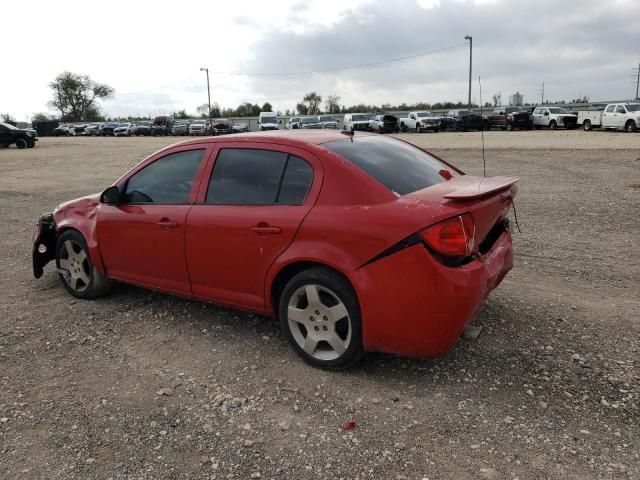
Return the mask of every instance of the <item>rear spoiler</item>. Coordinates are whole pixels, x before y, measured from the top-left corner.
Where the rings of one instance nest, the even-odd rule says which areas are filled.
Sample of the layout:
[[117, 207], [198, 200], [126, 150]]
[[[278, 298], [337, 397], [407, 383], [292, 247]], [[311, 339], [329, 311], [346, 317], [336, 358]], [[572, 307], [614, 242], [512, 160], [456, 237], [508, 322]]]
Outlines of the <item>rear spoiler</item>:
[[452, 191], [444, 195], [444, 198], [456, 200], [469, 200], [479, 198], [507, 188], [519, 181], [519, 177], [496, 176], [492, 177], [480, 177], [464, 175], [450, 180], [449, 184], [453, 187]]

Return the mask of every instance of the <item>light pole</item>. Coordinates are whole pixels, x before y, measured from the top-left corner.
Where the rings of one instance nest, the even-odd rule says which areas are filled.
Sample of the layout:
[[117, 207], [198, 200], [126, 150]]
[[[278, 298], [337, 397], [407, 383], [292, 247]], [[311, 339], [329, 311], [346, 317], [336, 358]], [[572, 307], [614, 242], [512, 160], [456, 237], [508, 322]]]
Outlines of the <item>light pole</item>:
[[470, 48], [469, 52], [470, 56], [469, 63], [469, 77], [468, 98], [468, 108], [471, 109], [471, 97], [472, 75], [472, 36], [468, 35], [466, 35], [464, 40], [469, 40], [469, 44]]
[[211, 116], [211, 110], [210, 91], [209, 76], [209, 72], [208, 68], [200, 68], [200, 71], [205, 71], [206, 73], [207, 81], [208, 101], [208, 115], [210, 126], [212, 121]]

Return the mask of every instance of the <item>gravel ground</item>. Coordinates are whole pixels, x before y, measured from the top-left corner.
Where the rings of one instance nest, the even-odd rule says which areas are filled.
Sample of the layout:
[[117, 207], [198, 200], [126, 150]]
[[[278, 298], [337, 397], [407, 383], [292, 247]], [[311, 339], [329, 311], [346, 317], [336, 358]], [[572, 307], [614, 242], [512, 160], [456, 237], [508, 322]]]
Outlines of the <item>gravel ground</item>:
[[[531, 132], [486, 133], [487, 173], [522, 176], [516, 207], [522, 233], [515, 233], [516, 267], [489, 299], [476, 321], [486, 329], [476, 344], [461, 343], [439, 360], [409, 359], [370, 353], [358, 367], [340, 374], [312, 369], [296, 357], [272, 320], [120, 284], [106, 299], [76, 301], [65, 292], [50, 266], [40, 280], [32, 278], [30, 252], [35, 217], [65, 200], [102, 189], [132, 165], [173, 138], [42, 138], [35, 150], [0, 150], [0, 214], [3, 221], [0, 254], [0, 478], [265, 479], [543, 479], [640, 478], [640, 314], [639, 208], [640, 204], [640, 133]], [[402, 135], [425, 146], [474, 175], [483, 172], [479, 133]], [[352, 431], [339, 428], [349, 420], [357, 423]]]

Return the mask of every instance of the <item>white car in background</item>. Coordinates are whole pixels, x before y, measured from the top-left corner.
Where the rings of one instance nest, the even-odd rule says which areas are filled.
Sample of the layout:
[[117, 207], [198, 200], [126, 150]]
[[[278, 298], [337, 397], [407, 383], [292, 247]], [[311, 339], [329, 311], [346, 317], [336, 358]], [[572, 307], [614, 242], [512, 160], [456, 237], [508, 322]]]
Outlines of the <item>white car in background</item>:
[[370, 122], [372, 115], [371, 113], [345, 113], [343, 120], [343, 131], [370, 131]]
[[277, 115], [273, 112], [260, 112], [258, 122], [261, 131], [274, 130], [279, 130]]
[[131, 132], [131, 128], [132, 124], [128, 122], [124, 123], [122, 123], [117, 126], [113, 131], [114, 136], [118, 137], [119, 136], [130, 136]]
[[330, 128], [337, 129], [338, 127], [338, 120], [332, 115], [321, 115], [318, 117], [321, 124], [322, 124], [322, 128]]
[[195, 120], [190, 123], [188, 127], [188, 131], [189, 135], [208, 135], [210, 129], [207, 120]]
[[286, 129], [297, 129], [301, 128], [301, 117], [299, 116], [295, 116], [290, 118], [286, 125]]
[[560, 107], [536, 107], [533, 112], [533, 125], [535, 129], [539, 129], [543, 127], [547, 127], [552, 130], [562, 127], [569, 129], [573, 129], [577, 127], [577, 116]]

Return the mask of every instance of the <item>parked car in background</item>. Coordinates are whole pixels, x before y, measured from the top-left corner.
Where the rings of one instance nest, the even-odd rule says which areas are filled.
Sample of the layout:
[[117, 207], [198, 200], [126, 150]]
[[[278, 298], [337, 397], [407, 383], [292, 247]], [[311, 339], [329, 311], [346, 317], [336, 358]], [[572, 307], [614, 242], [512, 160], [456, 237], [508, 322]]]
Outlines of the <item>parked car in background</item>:
[[114, 136], [118, 137], [119, 136], [130, 136], [131, 132], [130, 131], [132, 124], [129, 122], [123, 122], [125, 123], [120, 123], [114, 130], [113, 132]]
[[177, 136], [189, 135], [189, 122], [185, 120], [176, 120], [172, 127], [172, 135]]
[[29, 128], [25, 129], [20, 129], [8, 123], [0, 123], [0, 147], [6, 148], [15, 144], [17, 148], [21, 149], [26, 148], [33, 148], [37, 140], [37, 134], [35, 130]]
[[578, 112], [578, 116], [577, 123], [582, 125], [585, 131], [589, 131], [594, 128], [615, 129], [623, 129], [628, 132], [635, 132], [640, 125], [640, 104], [634, 103], [619, 103], [615, 104], [608, 104], [603, 107], [600, 105], [593, 106], [588, 110]]
[[337, 129], [338, 127], [338, 120], [332, 115], [319, 115], [319, 120], [322, 126], [322, 128], [330, 128]]
[[389, 114], [374, 114], [371, 118], [369, 124], [370, 130], [381, 134], [384, 133], [396, 133], [400, 131], [400, 127], [398, 119], [396, 116]]
[[443, 129], [446, 129], [459, 131], [482, 130], [484, 125], [483, 117], [480, 115], [468, 110], [450, 110], [447, 114], [447, 116], [441, 118]]
[[260, 112], [258, 119], [258, 123], [261, 131], [274, 130], [278, 130], [279, 128], [278, 121], [276, 113], [272, 112]]
[[301, 117], [297, 116], [295, 116], [290, 118], [286, 125], [287, 130], [288, 129], [297, 129], [301, 128]]
[[322, 128], [322, 125], [319, 120], [317, 116], [309, 116], [305, 117], [301, 117], [300, 124], [300, 128], [305, 129], [318, 129]]
[[62, 124], [58, 126], [52, 132], [54, 136], [67, 136], [71, 135], [76, 132], [72, 131], [72, 127], [74, 126], [67, 124]]
[[193, 120], [188, 127], [189, 135], [210, 135], [210, 125], [208, 120]]
[[563, 127], [569, 129], [574, 129], [577, 125], [577, 116], [569, 113], [568, 111], [560, 107], [536, 107], [533, 112], [533, 124], [534, 128], [539, 129], [543, 127], [547, 127], [552, 130]]
[[239, 124], [234, 124], [232, 127], [232, 133], [244, 133], [249, 132], [249, 127], [247, 123], [237, 123]]
[[133, 126], [132, 125], [131, 134], [137, 136], [146, 136], [151, 135], [152, 123], [147, 121], [142, 121]]
[[90, 124], [85, 127], [85, 135], [90, 136], [95, 136], [99, 135], [101, 124]]
[[115, 122], [107, 122], [101, 127], [100, 131], [100, 135], [103, 136], [114, 136], [114, 131], [119, 125], [119, 123]]
[[231, 120], [227, 119], [217, 119], [213, 121], [211, 126], [213, 135], [221, 135], [228, 134], [232, 133], [233, 124], [232, 124]]
[[370, 120], [373, 114], [369, 113], [346, 113], [343, 118], [343, 125], [342, 129], [345, 131], [370, 131]]
[[407, 116], [399, 118], [401, 131], [405, 132], [409, 130], [419, 133], [430, 130], [437, 133], [440, 129], [441, 121], [440, 117], [435, 115], [428, 111], [415, 111], [413, 112], [409, 112]]
[[[398, 139], [359, 133], [348, 137], [338, 132], [304, 132], [275, 136], [262, 135], [187, 141], [161, 149], [128, 171], [105, 191], [66, 202], [38, 218], [32, 249], [33, 275], [39, 279], [50, 260], [65, 291], [85, 301], [107, 294], [116, 280], [279, 318], [283, 336], [306, 362], [321, 368], [345, 368], [360, 360], [365, 351], [383, 351], [401, 355], [438, 357], [454, 345], [487, 298], [513, 266], [513, 249], [508, 210], [517, 192], [517, 177], [478, 177], [468, 175], [434, 155]], [[48, 308], [66, 309], [60, 301]], [[255, 335], [255, 329], [245, 329], [244, 335]]]
[[488, 130], [492, 128], [499, 128], [503, 130], [511, 131], [515, 129], [525, 130], [533, 128], [529, 112], [522, 107], [518, 106], [501, 106], [494, 109], [492, 113], [488, 114], [485, 119], [485, 130]]
[[153, 123], [152, 127], [151, 132], [153, 136], [161, 135], [167, 136], [172, 133], [172, 129], [174, 122], [174, 118], [171, 116], [164, 115], [155, 117]]

